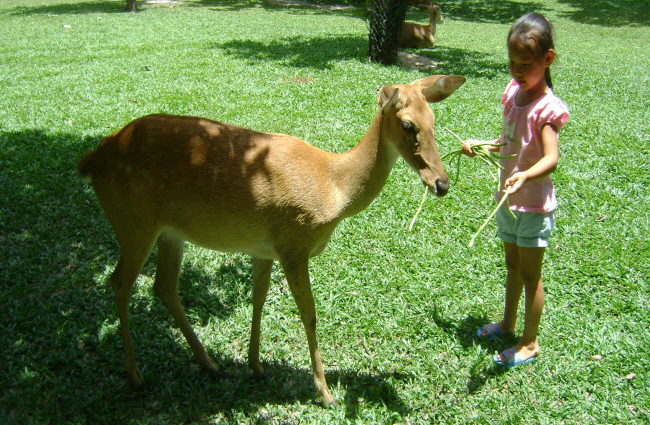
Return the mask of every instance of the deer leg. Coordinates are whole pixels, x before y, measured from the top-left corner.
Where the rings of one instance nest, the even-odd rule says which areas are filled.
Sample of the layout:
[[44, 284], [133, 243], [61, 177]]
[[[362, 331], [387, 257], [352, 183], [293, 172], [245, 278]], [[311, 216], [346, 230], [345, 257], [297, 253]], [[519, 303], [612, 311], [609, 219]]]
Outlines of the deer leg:
[[116, 297], [117, 313], [120, 324], [120, 330], [123, 342], [125, 365], [126, 370], [134, 387], [139, 388], [144, 385], [144, 380], [137, 366], [131, 337], [128, 313], [128, 308], [131, 289], [137, 278], [152, 248], [153, 243], [125, 243], [123, 240], [120, 244], [121, 250], [120, 257], [116, 267], [110, 278], [112, 289]]
[[269, 287], [272, 268], [273, 260], [269, 260], [254, 258], [253, 261], [253, 312], [248, 357], [248, 364], [255, 377], [264, 377], [264, 370], [261, 365], [259, 355], [260, 335], [261, 317], [262, 311], [267, 295]]
[[327, 385], [319, 352], [316, 331], [316, 314], [314, 301], [311, 289], [308, 267], [308, 258], [306, 257], [296, 261], [282, 261], [282, 265], [291, 291], [300, 313], [302, 322], [306, 332], [310, 354], [316, 390], [326, 407], [335, 403]]
[[169, 235], [161, 234], [157, 241], [158, 247], [157, 266], [154, 287], [154, 291], [174, 319], [176, 324], [184, 335], [191, 349], [198, 364], [212, 375], [221, 376], [216, 364], [210, 359], [188, 320], [180, 303], [178, 292], [178, 279], [182, 263], [184, 241]]

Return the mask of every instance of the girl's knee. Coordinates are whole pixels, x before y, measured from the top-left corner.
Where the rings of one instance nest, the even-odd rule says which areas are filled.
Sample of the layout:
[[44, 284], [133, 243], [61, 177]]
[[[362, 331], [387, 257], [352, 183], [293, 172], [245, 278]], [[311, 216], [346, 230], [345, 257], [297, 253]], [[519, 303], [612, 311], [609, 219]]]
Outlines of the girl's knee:
[[541, 285], [541, 275], [538, 271], [534, 271], [522, 269], [520, 271], [520, 275], [523, 283], [526, 288], [535, 289], [539, 285]]

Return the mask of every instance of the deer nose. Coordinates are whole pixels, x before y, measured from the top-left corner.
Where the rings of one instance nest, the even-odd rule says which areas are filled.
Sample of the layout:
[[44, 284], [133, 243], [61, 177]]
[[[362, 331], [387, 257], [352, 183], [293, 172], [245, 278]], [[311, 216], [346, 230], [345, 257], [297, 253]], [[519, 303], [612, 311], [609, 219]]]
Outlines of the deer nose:
[[439, 197], [445, 196], [448, 192], [449, 186], [448, 180], [442, 180], [438, 179], [435, 183], [436, 189], [436, 195]]

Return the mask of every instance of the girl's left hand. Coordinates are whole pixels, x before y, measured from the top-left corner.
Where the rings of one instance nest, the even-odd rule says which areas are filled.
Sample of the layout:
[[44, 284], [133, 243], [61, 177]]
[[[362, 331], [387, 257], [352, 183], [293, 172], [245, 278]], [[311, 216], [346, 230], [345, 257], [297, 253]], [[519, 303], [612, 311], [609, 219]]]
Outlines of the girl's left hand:
[[527, 180], [527, 175], [523, 172], [517, 172], [505, 181], [505, 188], [503, 189], [510, 187], [510, 194], [516, 193]]

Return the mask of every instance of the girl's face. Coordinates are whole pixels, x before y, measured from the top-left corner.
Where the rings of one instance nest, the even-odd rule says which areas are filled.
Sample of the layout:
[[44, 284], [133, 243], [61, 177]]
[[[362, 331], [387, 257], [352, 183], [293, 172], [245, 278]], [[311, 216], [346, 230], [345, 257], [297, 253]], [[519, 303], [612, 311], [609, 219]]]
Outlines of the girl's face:
[[529, 46], [519, 41], [511, 41], [508, 43], [509, 61], [509, 67], [511, 75], [519, 85], [521, 90], [533, 93], [540, 93], [546, 90], [547, 86], [544, 77], [546, 68], [550, 66], [553, 61], [555, 54], [553, 50], [550, 50], [541, 57], [535, 56], [532, 52], [536, 46]]

